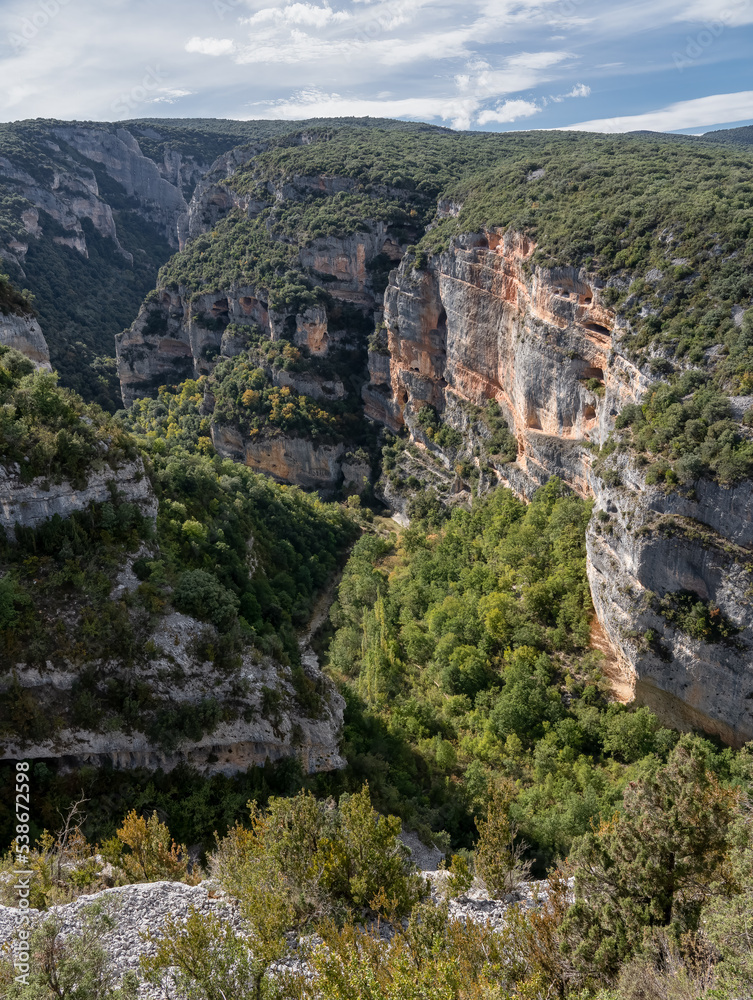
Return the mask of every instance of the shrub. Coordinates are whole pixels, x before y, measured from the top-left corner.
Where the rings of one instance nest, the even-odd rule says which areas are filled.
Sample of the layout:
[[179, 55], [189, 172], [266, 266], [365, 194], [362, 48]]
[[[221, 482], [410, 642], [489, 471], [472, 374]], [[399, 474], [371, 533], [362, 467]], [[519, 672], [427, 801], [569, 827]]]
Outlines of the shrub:
[[511, 786], [497, 785], [490, 798], [485, 819], [476, 819], [479, 837], [474, 856], [475, 871], [483, 881], [487, 891], [492, 898], [501, 898], [517, 889], [521, 881], [525, 880], [530, 870], [530, 863], [523, 862], [524, 845], [516, 843], [517, 829], [510, 819], [510, 809], [515, 793]]
[[174, 844], [166, 825], [160, 822], [156, 812], [147, 820], [132, 810], [125, 818], [116, 835], [117, 839], [109, 843], [108, 852], [111, 858], [123, 871], [130, 882], [145, 882], [166, 880], [175, 881], [188, 880], [186, 846]]
[[213, 574], [203, 570], [189, 570], [180, 575], [173, 597], [173, 602], [178, 610], [201, 619], [210, 621], [224, 632], [228, 632], [236, 620], [239, 607], [239, 599], [219, 582]]

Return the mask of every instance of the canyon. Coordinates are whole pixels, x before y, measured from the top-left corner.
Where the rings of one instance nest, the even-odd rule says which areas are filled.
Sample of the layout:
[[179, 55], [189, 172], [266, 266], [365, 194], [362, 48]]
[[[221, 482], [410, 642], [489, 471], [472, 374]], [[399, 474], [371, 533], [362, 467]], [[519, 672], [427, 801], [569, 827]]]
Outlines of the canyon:
[[[278, 480], [333, 496], [369, 488], [402, 518], [410, 517], [412, 497], [434, 493], [441, 503], [469, 503], [473, 494], [504, 484], [526, 500], [553, 475], [595, 504], [588, 535], [588, 573], [606, 670], [621, 698], [649, 704], [668, 724], [701, 728], [737, 746], [753, 737], [751, 587], [752, 501], [750, 480], [724, 486], [708, 478], [671, 486], [647, 482], [647, 470], [627, 448], [608, 454], [619, 413], [645, 400], [661, 382], [660, 351], [637, 358], [627, 345], [635, 330], [626, 316], [634, 275], [603, 278], [583, 264], [539, 264], [536, 239], [511, 226], [488, 226], [453, 236], [442, 250], [417, 252], [409, 243], [422, 233], [380, 218], [375, 205], [383, 196], [418, 205], [395, 185], [364, 185], [334, 172], [261, 174], [255, 184], [236, 182], [270, 146], [265, 141], [225, 152], [210, 165], [166, 155], [163, 164], [143, 163], [134, 136], [69, 127], [64, 142], [107, 170], [174, 247], [205, 239], [209, 254], [216, 227], [257, 221], [270, 211], [287, 212], [368, 195], [376, 211], [362, 213], [353, 231], [298, 241], [282, 233], [274, 239], [290, 250], [290, 266], [309, 293], [303, 300], [277, 301], [264, 280], [211, 282], [204, 287], [164, 279], [146, 298], [134, 322], [116, 340], [118, 375], [125, 406], [189, 378], [204, 379], [204, 408], [215, 451]], [[374, 437], [380, 427], [409, 445], [373, 479], [378, 452], [359, 453], [347, 436], [268, 426], [252, 434], [216, 406], [214, 374], [219, 365], [245, 356], [258, 365], [266, 384], [325, 405], [347, 405]], [[661, 600], [685, 591], [732, 623], [735, 635], [713, 643], [687, 634], [661, 612]], [[269, 361], [259, 344], [290, 345], [302, 359], [291, 367]], [[462, 213], [462, 202], [440, 198], [432, 226]], [[87, 217], [113, 238], [106, 210], [94, 210], [90, 183]], [[742, 416], [750, 410], [750, 396], [730, 400], [743, 436]], [[304, 132], [292, 145], [312, 141]]]
[[[510, 231], [465, 236], [418, 271], [408, 259], [392, 274], [385, 298], [383, 348], [370, 353], [371, 382], [364, 392], [367, 415], [399, 433], [404, 427], [416, 448], [404, 454], [405, 472], [435, 487], [443, 498], [471, 496], [474, 470], [479, 489], [504, 484], [526, 499], [551, 476], [558, 476], [580, 495], [595, 499], [588, 535], [588, 576], [597, 617], [613, 651], [605, 666], [621, 696], [650, 706], [668, 724], [705, 729], [738, 746], [753, 737], [753, 600], [753, 490], [749, 481], [726, 487], [705, 479], [674, 490], [646, 484], [646, 472], [627, 454], [606, 459], [614, 475], [606, 477], [595, 461], [624, 406], [641, 400], [657, 380], [626, 357], [622, 343], [627, 327], [603, 301], [605, 285], [580, 268], [541, 271], [527, 264], [535, 248], [531, 241]], [[688, 590], [721, 611], [739, 630], [733, 642], [706, 643], [672, 627], [653, 607], [656, 596]], [[504, 464], [488, 450], [490, 431], [477, 416], [491, 400], [498, 405], [517, 441], [517, 458]], [[458, 436], [455, 449], [439, 446], [419, 420], [423, 408], [431, 406]], [[407, 511], [410, 502], [383, 476], [380, 486], [389, 502]], [[731, 400], [738, 413], [746, 412], [753, 400], [749, 397]]]
[[[753, 689], [750, 582], [752, 534], [750, 483], [728, 488], [706, 480], [672, 490], [645, 483], [645, 470], [624, 454], [607, 482], [597, 459], [625, 405], [639, 403], [659, 380], [645, 360], [639, 367], [623, 346], [631, 325], [608, 304], [611, 285], [582, 267], [541, 268], [532, 262], [536, 243], [518, 231], [492, 228], [455, 237], [447, 250], [419, 261], [384, 226], [367, 223], [368, 236], [320, 239], [298, 251], [299, 264], [329, 296], [361, 308], [374, 324], [362, 394], [365, 418], [409, 440], [392, 475], [383, 470], [373, 489], [404, 518], [416, 489], [405, 489], [405, 479], [433, 488], [442, 502], [469, 502], [473, 492], [504, 484], [526, 499], [553, 475], [596, 504], [588, 535], [588, 572], [598, 624], [606, 640], [605, 670], [622, 698], [648, 704], [669, 724], [703, 729], [737, 745], [753, 737], [753, 711], [747, 688]], [[253, 325], [274, 342], [294, 328], [295, 343], [307, 345], [309, 357], [325, 355], [332, 338], [327, 307], [306, 313], [274, 312], [261, 289], [235, 286], [191, 298], [187, 290], [159, 290], [117, 345], [124, 401], [152, 392], [156, 382], [211, 373], [217, 361], [236, 352], [239, 345], [223, 333], [229, 323]], [[235, 427], [212, 425], [216, 450], [281, 480], [330, 493], [342, 485], [345, 444], [319, 444], [305, 435], [280, 433], [245, 440]], [[709, 643], [682, 633], [652, 608], [652, 599], [684, 589], [725, 614], [738, 630], [735, 642]], [[261, 205], [238, 200], [225, 182], [204, 185], [189, 216], [215, 223], [219, 215], [238, 209], [252, 216]], [[369, 280], [369, 264], [379, 254], [388, 254], [393, 267], [382, 299]], [[300, 198], [306, 187], [299, 179], [276, 188], [276, 198]], [[495, 440], [494, 429], [506, 425], [513, 439], [514, 461]], [[322, 393], [306, 373], [286, 380], [302, 393]], [[287, 373], [267, 371], [269, 379], [284, 385]], [[742, 415], [747, 400], [733, 400]], [[336, 178], [321, 181], [335, 191]], [[226, 162], [219, 173], [233, 174]]]

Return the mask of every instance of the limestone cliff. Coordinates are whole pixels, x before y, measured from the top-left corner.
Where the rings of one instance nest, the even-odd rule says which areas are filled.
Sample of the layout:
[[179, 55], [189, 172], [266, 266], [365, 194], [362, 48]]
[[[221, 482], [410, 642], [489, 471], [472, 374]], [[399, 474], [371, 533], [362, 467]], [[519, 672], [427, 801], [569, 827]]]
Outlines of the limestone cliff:
[[[380, 332], [381, 347], [369, 354], [371, 381], [364, 393], [367, 415], [396, 431], [406, 427], [417, 442], [441, 459], [449, 472], [459, 455], [471, 456], [475, 468], [492, 467], [495, 476], [526, 496], [552, 475], [561, 474], [584, 494], [589, 488], [590, 451], [582, 444], [603, 444], [622, 405], [639, 399], [650, 381], [613, 347], [617, 318], [602, 302], [600, 284], [578, 269], [539, 270], [527, 264], [536, 246], [519, 235], [490, 233], [460, 238], [425, 269], [415, 269], [409, 258], [392, 275], [385, 296], [384, 328]], [[470, 418], [474, 408], [484, 407], [491, 400], [499, 406], [518, 444], [515, 464], [500, 462], [484, 443], [492, 434]], [[428, 438], [418, 415], [428, 405], [443, 416], [443, 422], [463, 437], [456, 450], [440, 446]]]
[[[67, 767], [109, 764], [118, 768], [146, 767], [170, 770], [179, 764], [188, 764], [205, 774], [220, 773], [231, 774], [288, 757], [298, 757], [306, 773], [336, 769], [343, 766], [338, 747], [345, 702], [331, 684], [324, 681], [315, 657], [305, 668], [310, 679], [327, 687], [320, 712], [314, 719], [298, 708], [289, 672], [271, 659], [247, 651], [238, 670], [229, 675], [195, 652], [197, 645], [206, 633], [206, 626], [194, 618], [174, 612], [159, 620], [146, 639], [153, 650], [147, 665], [137, 670], [140, 690], [150, 689], [150, 697], [171, 706], [173, 711], [202, 705], [208, 699], [223, 705], [228, 719], [222, 719], [201, 735], [180, 738], [176, 745], [168, 746], [136, 728], [106, 725], [86, 727], [69, 722], [45, 739], [0, 737], [0, 759], [54, 758]], [[29, 693], [38, 709], [59, 716], [81, 685], [82, 667], [49, 665], [39, 670], [19, 664], [9, 673], [6, 668], [0, 675], [0, 693], [6, 697], [11, 687]], [[120, 663], [110, 662], [88, 665], [98, 674], [97, 689], [105, 693], [109, 684], [122, 683], [130, 674]], [[115, 600], [139, 583], [127, 565]], [[270, 709], [270, 696], [274, 694], [274, 707]]]
[[[587, 534], [589, 582], [596, 612], [621, 661], [620, 675], [632, 687], [635, 697], [669, 722], [713, 732], [735, 746], [753, 738], [753, 487], [749, 481], [727, 488], [701, 479], [692, 491], [670, 492], [646, 484], [644, 472], [623, 458], [614, 462], [622, 484], [612, 488], [596, 475], [591, 480], [597, 504]], [[679, 592], [694, 595], [712, 609], [711, 614], [723, 615], [735, 628], [726, 640], [711, 633], [705, 639], [662, 615], [662, 599]]]
[[[749, 481], [729, 489], [704, 479], [683, 490], [647, 485], [644, 474], [626, 454], [614, 459], [611, 476], [594, 467], [594, 457], [607, 439], [623, 406], [640, 400], [655, 379], [628, 359], [621, 346], [627, 325], [604, 302], [604, 285], [582, 269], [541, 270], [530, 262], [535, 246], [519, 234], [490, 232], [460, 238], [421, 268], [408, 256], [392, 275], [385, 296], [384, 320], [369, 356], [371, 382], [364, 392], [367, 414], [396, 432], [406, 429], [410, 442], [393, 469], [387, 468], [379, 485], [388, 503], [405, 511], [415, 490], [405, 487], [409, 476], [436, 489], [446, 500], [469, 498], [471, 491], [504, 483], [526, 498], [553, 474], [559, 476], [581, 495], [597, 499], [588, 537], [589, 574], [596, 614], [614, 652], [612, 668], [616, 685], [646, 702], [671, 723], [701, 727], [737, 744], [753, 737], [753, 601], [753, 495]], [[717, 643], [691, 637], [661, 612], [678, 593], [687, 593], [730, 623], [734, 636]], [[503, 415], [513, 438], [500, 438], [498, 413]]]
[[[186, 762], [206, 773], [230, 773], [295, 755], [309, 773], [343, 766], [337, 750], [345, 702], [321, 673], [315, 653], [302, 640], [302, 676], [246, 644], [230, 661], [215, 652], [222, 640], [213, 626], [173, 610], [161, 598], [146, 611], [134, 565], [158, 557], [152, 531], [148, 531], [136, 551], [121, 551], [119, 564], [91, 575], [89, 586], [109, 594], [98, 616], [118, 618], [122, 644], [103, 656], [82, 655], [82, 630], [97, 630], [86, 591], [57, 591], [48, 584], [50, 558], [31, 559], [47, 585], [36, 628], [54, 628], [58, 646], [43, 656], [0, 638], [0, 698], [4, 704], [0, 726], [0, 759], [54, 758], [66, 766], [109, 763], [117, 767], [160, 767], [167, 770]], [[78, 511], [91, 511], [98, 505], [133, 509], [153, 525], [159, 505], [140, 458], [117, 468], [90, 472], [84, 486], [44, 481], [22, 482], [18, 469], [0, 467], [0, 525], [14, 550], [16, 525], [38, 529], [56, 516], [65, 520]], [[126, 718], [111, 699], [118, 690], [139, 699], [139, 714]], [[297, 693], [302, 683], [317, 691], [317, 707], [302, 707]], [[14, 565], [0, 554], [0, 582], [13, 581]]]
[[0, 345], [12, 348], [19, 351], [31, 360], [38, 369], [51, 370], [49, 351], [48, 346], [37, 319], [32, 314], [19, 314], [11, 311], [6, 314], [0, 313]]
[[90, 471], [84, 488], [78, 488], [68, 481], [53, 482], [43, 477], [25, 484], [17, 474], [19, 470], [8, 469], [0, 465], [0, 526], [11, 541], [16, 524], [34, 529], [56, 515], [67, 519], [73, 511], [84, 511], [93, 503], [102, 503], [111, 500], [112, 487], [116, 487], [124, 500], [135, 505], [144, 516], [154, 519], [157, 511], [157, 502], [149, 481], [145, 474], [142, 459], [138, 459], [112, 468], [104, 463], [100, 469]]
[[[266, 284], [229, 282], [211, 291], [196, 291], [184, 284], [164, 282], [148, 297], [133, 325], [115, 339], [123, 403], [128, 406], [137, 398], [156, 394], [157, 387], [212, 373], [220, 361], [244, 355], [262, 369], [269, 383], [323, 404], [343, 402], [361, 413], [360, 389], [367, 379], [365, 356], [367, 333], [381, 316], [384, 266], [399, 262], [406, 247], [402, 236], [384, 221], [366, 218], [348, 235], [315, 238], [299, 246], [289, 264], [309, 292], [306, 301], [277, 305]], [[234, 181], [238, 169], [253, 169], [254, 158], [267, 147], [261, 145], [232, 151], [221, 157], [197, 187], [188, 210], [186, 235], [194, 239], [234, 212], [236, 220], [255, 219], [272, 206], [307, 203], [312, 197], [325, 200], [356, 188], [350, 178], [297, 176], [260, 183], [251, 194], [240, 192]], [[349, 443], [335, 434], [315, 443], [307, 435], [272, 428], [257, 436], [243, 435], [237, 424], [217, 413], [212, 418], [212, 439], [217, 450], [281, 481], [333, 492], [347, 477], [342, 465]], [[265, 344], [292, 345], [300, 359], [291, 367], [272, 364], [265, 358]], [[210, 384], [205, 404], [210, 412], [214, 403]]]

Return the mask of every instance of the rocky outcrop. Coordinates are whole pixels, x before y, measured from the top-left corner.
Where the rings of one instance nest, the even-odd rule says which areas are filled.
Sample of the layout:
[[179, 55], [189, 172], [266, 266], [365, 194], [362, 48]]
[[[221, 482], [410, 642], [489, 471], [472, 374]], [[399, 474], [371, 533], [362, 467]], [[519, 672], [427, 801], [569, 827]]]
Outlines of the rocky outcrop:
[[[344, 766], [337, 750], [345, 702], [322, 673], [308, 636], [301, 641], [301, 659], [306, 681], [318, 694], [318, 710], [305, 711], [299, 706], [292, 670], [246, 645], [237, 660], [215, 663], [218, 637], [213, 626], [160, 606], [146, 614], [136, 593], [140, 585], [133, 564], [156, 558], [152, 542], [143, 542], [137, 551], [123, 554], [119, 571], [111, 576], [109, 598], [128, 619], [134, 635], [129, 651], [82, 661], [75, 642], [50, 653], [47, 660], [0, 656], [0, 698], [30, 696], [36, 710], [55, 722], [38, 738], [5, 735], [0, 741], [0, 759], [57, 759], [65, 767], [106, 764], [120, 768], [144, 767], [168, 770], [185, 763], [204, 773], [231, 773], [296, 756], [307, 773]], [[13, 544], [16, 525], [35, 528], [57, 516], [68, 518], [73, 513], [117, 498], [119, 505], [130, 503], [153, 522], [157, 515], [158, 501], [140, 459], [90, 470], [83, 485], [39, 480], [23, 484], [18, 469], [0, 469], [0, 526]], [[118, 715], [81, 725], [75, 706], [83, 688], [94, 702], [105, 705], [112, 687], [136, 685], [144, 698], [139, 725], [126, 727]], [[193, 724], [190, 738], [159, 720], [161, 715], [200, 713], [208, 705], [214, 706], [212, 720]], [[80, 609], [69, 593], [59, 616], [75, 633]], [[255, 572], [255, 562], [249, 558], [249, 572]], [[107, 581], [99, 574], [97, 587]]]
[[[214, 916], [238, 934], [242, 924], [238, 902], [221, 892], [216, 884], [209, 882], [192, 885], [176, 882], [163, 881], [119, 886], [81, 897], [72, 902], [51, 907], [47, 910], [28, 909], [28, 926], [34, 928], [46, 919], [58, 921], [61, 940], [81, 934], [95, 909], [108, 917], [109, 925], [102, 936], [101, 943], [119, 979], [127, 972], [140, 973], [140, 956], [153, 954], [157, 947], [156, 942], [143, 940], [147, 931], [157, 939], [161, 936], [167, 919], [184, 920], [193, 912]], [[16, 907], [0, 906], [0, 944], [18, 947], [19, 911]], [[174, 993], [169, 981], [157, 987], [141, 982], [138, 993], [140, 1000], [164, 1000]]]
[[[710, 731], [735, 746], [753, 739], [753, 487], [749, 481], [729, 489], [704, 480], [697, 483], [692, 494], [646, 486], [644, 474], [623, 458], [616, 463], [622, 485], [610, 488], [599, 477], [592, 477], [597, 506], [587, 533], [589, 583], [597, 614], [622, 663], [622, 677], [631, 685], [637, 701], [648, 705], [667, 723]], [[679, 591], [692, 594], [718, 615], [723, 615], [738, 631], [727, 639], [701, 638], [678, 627], [661, 614], [661, 598]]]
[[0, 344], [17, 350], [30, 359], [38, 369], [51, 370], [49, 351], [48, 346], [38, 322], [36, 318], [30, 314], [22, 315], [14, 313], [0, 314]]
[[[581, 268], [540, 269], [530, 262], [536, 246], [519, 234], [491, 231], [455, 240], [449, 249], [419, 268], [409, 256], [391, 276], [385, 299], [384, 324], [377, 332], [369, 358], [370, 383], [364, 390], [366, 414], [395, 431], [407, 430], [411, 442], [378, 484], [384, 499], [405, 513], [412, 493], [403, 486], [410, 477], [436, 490], [446, 501], [469, 500], [471, 491], [503, 483], [527, 498], [553, 474], [596, 502], [588, 536], [588, 568], [601, 645], [609, 650], [607, 669], [620, 696], [648, 703], [669, 724], [706, 729], [737, 745], [753, 737], [753, 493], [749, 481], [729, 490], [705, 479], [679, 491], [647, 486], [644, 474], [623, 455], [607, 481], [594, 468], [595, 447], [605, 443], [623, 406], [641, 400], [653, 378], [635, 367], [622, 350], [623, 323], [605, 303], [603, 284]], [[662, 614], [662, 599], [686, 590], [739, 630], [731, 639], [711, 643], [682, 632]], [[506, 454], [499, 456], [499, 412], [513, 435]]]
[[[177, 150], [166, 148], [163, 161], [156, 161], [143, 153], [138, 141], [139, 132], [120, 127], [61, 123], [53, 123], [44, 142], [46, 158], [41, 170], [29, 167], [24, 159], [16, 160], [13, 153], [0, 157], [0, 183], [16, 197], [28, 203], [19, 216], [26, 239], [14, 238], [7, 245], [6, 253], [21, 264], [28, 251], [29, 240], [38, 240], [47, 234], [48, 223], [42, 220], [42, 213], [51, 218], [63, 232], [52, 230], [49, 235], [55, 242], [71, 247], [87, 258], [88, 249], [82, 221], [89, 220], [100, 235], [113, 241], [126, 264], [132, 263], [132, 255], [121, 247], [113, 209], [123, 209], [123, 199], [148, 223], [154, 226], [171, 245], [179, 246], [179, 232], [187, 228], [188, 206], [185, 196], [211, 167], [211, 159], [183, 155]], [[95, 170], [99, 166], [114, 185], [114, 189], [102, 191]]]
[[263, 472], [280, 482], [298, 485], [307, 489], [319, 489], [331, 494], [343, 480], [342, 462], [346, 449], [344, 444], [318, 444], [310, 438], [283, 435], [265, 436], [244, 439], [235, 427], [213, 424], [211, 430], [213, 445], [220, 456], [244, 463], [256, 471]]
[[[140, 975], [140, 957], [154, 954], [169, 917], [180, 926], [193, 912], [212, 917], [238, 938], [249, 932], [243, 920], [239, 901], [225, 893], [213, 878], [196, 885], [167, 881], [122, 885], [79, 897], [72, 902], [51, 907], [47, 910], [26, 909], [27, 926], [34, 929], [47, 918], [57, 922], [60, 941], [81, 934], [93, 912], [99, 912], [109, 919], [99, 940], [118, 981], [128, 972]], [[492, 898], [482, 886], [475, 884], [467, 893], [448, 899], [449, 919], [475, 923], [502, 930], [512, 907], [525, 911], [540, 908], [548, 902], [550, 889], [548, 881], [520, 882], [514, 891], [500, 899]], [[430, 886], [432, 899], [437, 903], [447, 895], [447, 871], [429, 869], [420, 864], [421, 855], [432, 856], [413, 833], [401, 837], [419, 851], [411, 859], [424, 874]], [[0, 905], [0, 945], [19, 951], [19, 908]], [[175, 995], [174, 983], [168, 971], [159, 985], [140, 981], [137, 994], [141, 1000], [168, 1000]], [[292, 966], [300, 956], [296, 951], [297, 945], [291, 941], [292, 953], [278, 963], [278, 969]]]
[[0, 525], [9, 540], [13, 541], [15, 524], [34, 529], [56, 515], [67, 518], [75, 511], [85, 510], [93, 503], [102, 503], [112, 499], [112, 488], [116, 489], [124, 501], [135, 504], [144, 516], [154, 519], [157, 513], [157, 500], [145, 472], [142, 460], [138, 457], [135, 461], [112, 468], [102, 460], [100, 468], [91, 470], [83, 489], [65, 480], [58, 483], [40, 478], [25, 484], [20, 477], [20, 469], [10, 469], [0, 466]]
[[[153, 160], [143, 154], [135, 136], [125, 128], [119, 128], [115, 132], [83, 126], [65, 126], [54, 129], [55, 136], [90, 161], [103, 166], [110, 178], [122, 187], [127, 196], [137, 202], [144, 218], [157, 226], [169, 242], [177, 247], [179, 222], [187, 213], [188, 207], [181, 188], [182, 175], [178, 164], [171, 164], [171, 179], [167, 179]], [[97, 205], [97, 209], [108, 221], [111, 231], [103, 234], [115, 237], [115, 228], [110, 207], [98, 200], [97, 184], [95, 180], [88, 192], [92, 200], [70, 205], [74, 216], [90, 210], [90, 203]]]
[[[242, 283], [199, 294], [184, 286], [161, 287], [149, 296], [132, 326], [115, 339], [123, 403], [128, 407], [135, 399], [156, 394], [158, 386], [210, 374], [219, 361], [241, 355], [256, 344], [253, 363], [263, 369], [270, 383], [325, 404], [350, 398], [355, 407], [360, 407], [359, 388], [366, 381], [364, 332], [382, 313], [382, 292], [371, 265], [399, 260], [405, 248], [385, 222], [365, 219], [356, 233], [339, 237], [318, 238], [298, 249], [296, 264], [308, 283], [322, 290], [322, 304], [273, 308], [268, 289]], [[261, 183], [253, 196], [239, 192], [231, 181], [239, 166], [249, 167], [264, 145], [231, 151], [220, 159], [198, 185], [188, 213], [187, 235], [195, 237], [236, 209], [251, 218], [277, 202], [306, 200], [313, 194], [329, 196], [355, 188], [353, 179], [332, 177], [297, 177]], [[319, 443], [274, 432], [243, 439], [238, 427], [212, 422], [212, 437], [217, 450], [281, 481], [332, 492], [345, 478], [340, 462], [346, 451], [346, 443]], [[263, 341], [290, 343], [301, 353], [301, 360], [291, 369], [269, 365], [257, 348]], [[333, 355], [340, 355], [339, 367], [327, 363]], [[343, 364], [342, 355], [352, 357], [352, 363]]]
[[583, 493], [588, 492], [590, 453], [582, 444], [603, 444], [622, 405], [638, 400], [649, 381], [613, 348], [616, 317], [601, 301], [602, 287], [586, 273], [570, 267], [545, 272], [528, 264], [535, 245], [517, 234], [489, 232], [459, 239], [425, 269], [415, 269], [409, 259], [392, 275], [385, 296], [384, 329], [380, 332], [381, 348], [370, 352], [371, 382], [364, 392], [367, 415], [396, 431], [406, 427], [414, 438], [450, 464], [458, 457], [429, 440], [418, 419], [421, 409], [430, 405], [464, 440], [464, 451], [470, 454], [480, 442], [469, 438], [468, 406], [483, 407], [491, 401], [497, 403], [518, 443], [515, 467], [487, 456], [498, 477], [526, 496], [553, 474], [561, 474]]
[[[206, 633], [207, 625], [175, 611], [160, 619], [147, 639], [154, 651], [147, 665], [138, 668], [139, 684], [150, 689], [151, 697], [176, 707], [198, 705], [210, 698], [236, 707], [234, 720], [222, 721], [199, 739], [183, 739], [176, 749], [166, 749], [142, 732], [106, 729], [102, 731], [68, 727], [37, 743], [5, 737], [0, 744], [0, 759], [57, 758], [66, 767], [107, 764], [117, 768], [143, 767], [168, 771], [180, 764], [189, 764], [204, 774], [231, 774], [288, 757], [297, 757], [307, 773], [336, 769], [345, 765], [337, 750], [345, 702], [328, 681], [319, 718], [309, 718], [297, 709], [289, 671], [268, 658], [246, 651], [240, 669], [229, 676], [195, 653], [200, 640]], [[48, 666], [42, 670], [19, 664], [0, 681], [0, 691], [7, 691], [12, 682], [33, 693], [35, 703], [55, 712], [80, 679], [81, 669]], [[95, 665], [103, 691], [107, 680], [123, 673], [118, 663], [100, 663]], [[315, 657], [303, 660], [311, 680], [325, 683]], [[274, 711], [269, 708], [269, 692], [275, 692]]]
[[[158, 386], [210, 373], [219, 358], [238, 355], [244, 346], [236, 328], [255, 328], [272, 341], [279, 341], [292, 328], [294, 344], [306, 350], [307, 356], [323, 358], [335, 348], [353, 344], [353, 332], [340, 316], [341, 304], [354, 306], [372, 319], [381, 314], [382, 298], [374, 287], [369, 265], [381, 254], [400, 254], [384, 222], [366, 222], [369, 231], [342, 238], [317, 239], [299, 251], [300, 264], [313, 282], [327, 292], [327, 304], [298, 310], [271, 308], [267, 289], [240, 284], [195, 296], [189, 288], [160, 288], [148, 298], [131, 327], [116, 338], [118, 369], [124, 405], [128, 406], [137, 398], [155, 394]], [[333, 397], [324, 387], [319, 390], [321, 398]], [[330, 387], [336, 396], [341, 390], [333, 383]]]

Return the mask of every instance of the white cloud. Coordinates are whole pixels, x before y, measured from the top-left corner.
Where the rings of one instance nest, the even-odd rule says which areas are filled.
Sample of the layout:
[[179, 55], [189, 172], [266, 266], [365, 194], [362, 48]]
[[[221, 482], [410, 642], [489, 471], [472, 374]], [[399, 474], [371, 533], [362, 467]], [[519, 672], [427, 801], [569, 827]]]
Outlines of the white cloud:
[[185, 51], [191, 53], [197, 53], [212, 56], [219, 56], [229, 54], [235, 52], [235, 44], [232, 39], [206, 38], [202, 38], [197, 36], [190, 39], [185, 46]]
[[160, 103], [173, 104], [180, 99], [189, 96], [193, 96], [193, 92], [189, 90], [173, 89], [164, 89], [162, 94], [146, 102], [155, 104]]
[[557, 95], [551, 95], [551, 100], [557, 103], [560, 103], [569, 98], [585, 98], [590, 96], [591, 92], [590, 86], [580, 83], [574, 86], [569, 92]]
[[256, 26], [268, 23], [275, 23], [285, 25], [302, 25], [311, 27], [322, 28], [331, 23], [337, 23], [349, 20], [351, 16], [347, 11], [335, 11], [327, 4], [321, 7], [310, 3], [294, 3], [281, 8], [265, 8], [259, 11], [249, 18], [241, 19], [241, 23]]
[[235, 54], [235, 60], [239, 65], [256, 64], [308, 64], [330, 60], [350, 61], [362, 46], [348, 39], [338, 40], [326, 39], [293, 29], [286, 40], [280, 41], [262, 35], [254, 44], [246, 45]]
[[431, 34], [421, 38], [403, 40], [389, 39], [364, 44], [364, 55], [377, 59], [382, 66], [412, 65], [421, 60], [437, 61], [454, 58], [464, 58], [470, 54], [466, 45], [467, 34], [463, 32], [451, 31], [450, 32]]
[[676, 21], [691, 21], [700, 22], [707, 26], [714, 34], [718, 34], [723, 27], [729, 27], [740, 26], [753, 23], [753, 4], [748, 0], [696, 0], [674, 16]]
[[300, 91], [289, 99], [278, 101], [268, 105], [260, 112], [255, 111], [251, 117], [293, 119], [313, 117], [336, 117], [347, 116], [362, 117], [407, 118], [423, 121], [439, 120], [451, 122], [455, 128], [468, 129], [478, 103], [471, 100], [449, 97], [414, 97], [383, 100], [342, 96], [337, 93], [327, 93], [314, 89], [306, 91]]
[[521, 52], [507, 59], [505, 65], [511, 69], [536, 70], [549, 68], [560, 63], [568, 57], [568, 53], [562, 50], [558, 51]]
[[714, 95], [675, 103], [655, 111], [634, 115], [587, 121], [567, 126], [570, 130], [582, 130], [609, 133], [618, 133], [638, 130], [667, 131], [729, 123], [753, 119], [753, 90], [734, 93]]
[[533, 102], [524, 100], [507, 100], [492, 110], [485, 110], [478, 115], [477, 121], [480, 126], [493, 122], [498, 123], [511, 123], [523, 118], [527, 118], [543, 110], [540, 106]]

